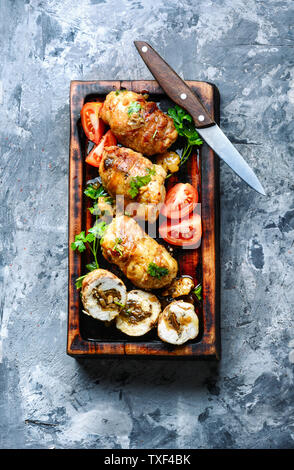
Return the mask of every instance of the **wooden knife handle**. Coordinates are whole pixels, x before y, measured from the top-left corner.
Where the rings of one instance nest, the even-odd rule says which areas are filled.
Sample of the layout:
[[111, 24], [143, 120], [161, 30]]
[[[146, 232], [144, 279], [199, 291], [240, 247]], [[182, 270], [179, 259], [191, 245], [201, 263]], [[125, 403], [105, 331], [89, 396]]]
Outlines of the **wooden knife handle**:
[[135, 45], [143, 60], [155, 78], [168, 96], [177, 104], [191, 114], [197, 128], [212, 126], [215, 123], [208, 112], [199, 99], [192, 91], [189, 87], [176, 73], [161, 57], [149, 44], [143, 41], [134, 41]]

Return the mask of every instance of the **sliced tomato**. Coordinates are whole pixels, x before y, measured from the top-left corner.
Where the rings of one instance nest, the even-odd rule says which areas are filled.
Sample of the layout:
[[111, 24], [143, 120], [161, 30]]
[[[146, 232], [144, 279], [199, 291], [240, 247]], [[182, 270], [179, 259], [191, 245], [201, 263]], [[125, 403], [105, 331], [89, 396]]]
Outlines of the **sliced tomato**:
[[191, 246], [198, 245], [199, 247], [202, 233], [201, 218], [199, 214], [191, 214], [178, 222], [174, 222], [171, 220], [167, 220], [163, 222], [159, 228], [160, 235], [164, 240], [173, 245], [182, 246]]
[[161, 213], [166, 217], [179, 220], [179, 219], [183, 218], [193, 211], [198, 201], [198, 193], [196, 189], [189, 183], [178, 183], [168, 191], [165, 201], [164, 205], [162, 206]]
[[86, 158], [86, 162], [91, 165], [97, 167], [99, 167], [103, 152], [104, 148], [107, 147], [111, 146], [115, 146], [117, 143], [116, 137], [114, 135], [111, 130], [108, 130], [104, 136], [102, 138], [99, 144], [93, 148]]
[[105, 129], [105, 125], [103, 121], [99, 116], [103, 103], [95, 102], [87, 102], [83, 107], [81, 111], [81, 120], [84, 131], [88, 139], [93, 142], [97, 144], [99, 143], [103, 135]]

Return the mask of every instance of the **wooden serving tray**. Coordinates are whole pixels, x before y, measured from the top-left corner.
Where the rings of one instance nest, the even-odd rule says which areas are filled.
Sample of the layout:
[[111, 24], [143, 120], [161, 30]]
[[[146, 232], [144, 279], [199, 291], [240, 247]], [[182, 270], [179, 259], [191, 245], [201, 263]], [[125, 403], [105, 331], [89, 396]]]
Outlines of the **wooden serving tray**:
[[[187, 250], [175, 249], [174, 255], [179, 265], [179, 274], [187, 274], [193, 277], [196, 285], [202, 281], [202, 308], [199, 314], [200, 331], [197, 338], [181, 346], [174, 346], [163, 342], [156, 336], [156, 331], [152, 331], [141, 337], [128, 337], [113, 327], [107, 327], [102, 323], [82, 313], [82, 306], [79, 292], [75, 287], [75, 279], [86, 272], [85, 265], [89, 261], [86, 255], [70, 250], [70, 244], [74, 239], [75, 235], [92, 226], [93, 220], [88, 208], [92, 203], [83, 193], [87, 181], [99, 175], [97, 169], [84, 163], [88, 147], [88, 142], [82, 129], [80, 119], [80, 110], [86, 101], [103, 101], [108, 92], [123, 88], [137, 92], [148, 92], [151, 100], [157, 102], [164, 112], [173, 105], [156, 81], [72, 81], [70, 89], [70, 117], [71, 123], [69, 177], [69, 273], [67, 354], [74, 356], [87, 356], [94, 357], [103, 356], [186, 357], [220, 359], [219, 290], [219, 190], [218, 159], [207, 145], [203, 144], [197, 156], [190, 157], [187, 163], [181, 167], [181, 171], [168, 180], [167, 189], [178, 182], [189, 182], [198, 189], [200, 196], [203, 234], [200, 248]], [[219, 119], [219, 99], [217, 89], [211, 84], [205, 82], [187, 81], [188, 84], [199, 97], [217, 122]], [[101, 255], [99, 262], [101, 267], [108, 269], [120, 277], [126, 283], [128, 290], [132, 288], [130, 282], [123, 276], [115, 265], [109, 265]]]

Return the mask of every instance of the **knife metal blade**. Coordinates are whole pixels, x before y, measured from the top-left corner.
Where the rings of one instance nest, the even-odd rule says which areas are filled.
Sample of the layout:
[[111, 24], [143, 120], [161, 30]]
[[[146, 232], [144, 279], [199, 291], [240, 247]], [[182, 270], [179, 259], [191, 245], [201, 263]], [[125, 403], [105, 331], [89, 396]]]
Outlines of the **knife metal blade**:
[[195, 125], [197, 131], [209, 146], [213, 149], [215, 153], [227, 163], [233, 170], [240, 177], [250, 186], [264, 196], [265, 192], [259, 180], [253, 171], [237, 150], [214, 121], [205, 107], [189, 87], [150, 45], [143, 41], [133, 41], [140, 55], [152, 74], [165, 92], [174, 102], [190, 113], [193, 118]]
[[216, 124], [206, 128], [196, 128], [197, 131], [205, 141], [214, 151], [224, 161], [231, 167], [236, 174], [242, 178], [245, 182], [262, 195], [266, 195], [266, 194], [259, 180], [251, 168], [233, 145], [221, 130]]

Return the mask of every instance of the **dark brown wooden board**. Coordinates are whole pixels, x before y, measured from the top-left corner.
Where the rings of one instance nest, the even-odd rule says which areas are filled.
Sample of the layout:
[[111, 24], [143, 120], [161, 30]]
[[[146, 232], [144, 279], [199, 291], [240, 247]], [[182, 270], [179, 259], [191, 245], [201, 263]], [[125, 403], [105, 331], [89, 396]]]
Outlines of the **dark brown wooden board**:
[[[72, 81], [70, 88], [70, 124], [69, 187], [69, 260], [67, 353], [72, 356], [104, 357], [111, 356], [119, 356], [205, 358], [220, 359], [219, 250], [219, 160], [205, 143], [198, 154], [189, 159], [178, 174], [169, 178], [167, 189], [179, 181], [188, 182], [197, 187], [200, 195], [202, 223], [202, 240], [200, 248], [186, 250], [178, 249], [173, 253], [179, 264], [179, 274], [190, 274], [196, 283], [202, 282], [202, 308], [199, 314], [200, 331], [197, 338], [181, 346], [172, 346], [161, 341], [154, 331], [138, 338], [128, 337], [113, 327], [107, 327], [102, 323], [83, 314], [79, 291], [75, 287], [75, 279], [86, 272], [85, 265], [88, 261], [87, 254], [82, 256], [77, 252], [71, 250], [70, 245], [76, 234], [90, 227], [93, 222], [88, 208], [91, 204], [83, 193], [87, 181], [97, 176], [97, 169], [84, 163], [88, 147], [88, 142], [81, 127], [80, 112], [84, 103], [88, 101], [103, 101], [108, 92], [123, 88], [137, 92], [148, 92], [151, 100], [156, 101], [164, 112], [173, 104], [166, 96], [156, 81]], [[187, 83], [204, 104], [215, 121], [219, 122], [219, 95], [215, 86], [205, 82], [187, 81]], [[117, 266], [107, 264], [101, 256], [101, 266], [120, 276]]]

